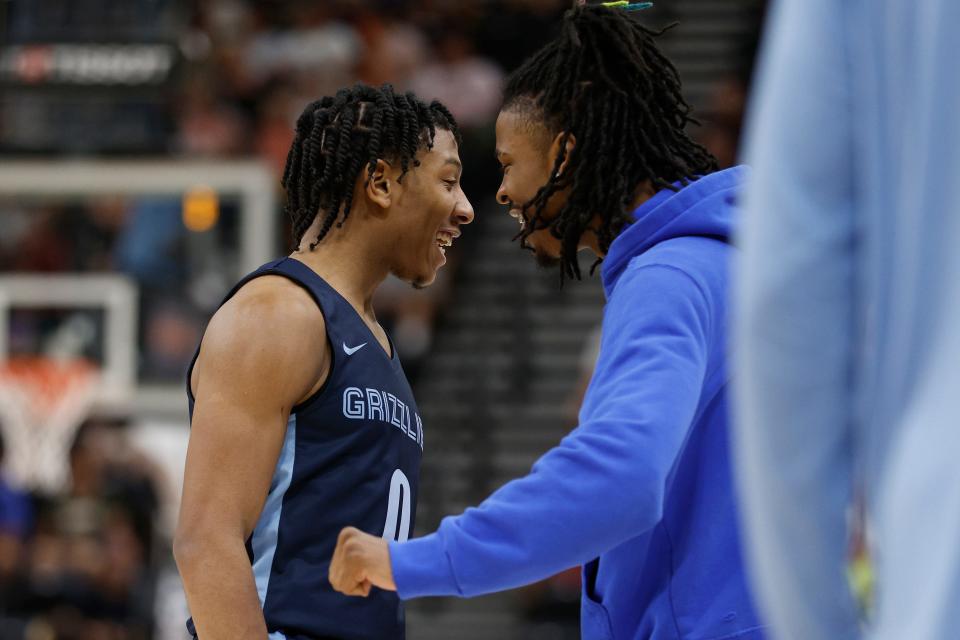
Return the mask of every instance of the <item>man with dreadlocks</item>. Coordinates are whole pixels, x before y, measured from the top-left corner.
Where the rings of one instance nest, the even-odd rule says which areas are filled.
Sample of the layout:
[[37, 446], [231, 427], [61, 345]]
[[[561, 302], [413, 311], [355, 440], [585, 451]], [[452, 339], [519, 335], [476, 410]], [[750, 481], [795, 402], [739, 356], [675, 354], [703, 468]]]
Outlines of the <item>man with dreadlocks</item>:
[[653, 43], [656, 35], [619, 8], [579, 5], [566, 14], [561, 35], [520, 67], [508, 81], [496, 129], [498, 153], [504, 176], [497, 197], [519, 221], [521, 241], [543, 262], [560, 262], [563, 276], [579, 277], [576, 252], [589, 248], [603, 261], [602, 277], [607, 299], [599, 360], [581, 410], [579, 427], [535, 464], [530, 475], [505, 485], [477, 508], [443, 521], [437, 533], [404, 543], [385, 542], [349, 528], [342, 532], [331, 570], [332, 584], [344, 593], [362, 595], [371, 585], [397, 590], [401, 598], [434, 595], [470, 596], [525, 585], [577, 564], [584, 564], [581, 625], [584, 639], [737, 638], [755, 640], [763, 636], [742, 567], [727, 437], [726, 300], [733, 198], [745, 176], [743, 167], [717, 172], [714, 159], [683, 132], [690, 118], [675, 69]]
[[326, 577], [339, 530], [349, 523], [390, 540], [405, 540], [413, 527], [424, 430], [414, 399], [393, 345], [377, 321], [370, 301], [376, 288], [391, 273], [419, 287], [432, 283], [460, 226], [471, 223], [474, 213], [460, 186], [459, 137], [454, 119], [440, 103], [424, 104], [412, 94], [395, 94], [389, 85], [376, 89], [360, 85], [308, 105], [299, 119], [283, 178], [297, 249], [287, 257], [264, 265], [236, 284], [212, 318], [188, 373], [191, 431], [174, 552], [193, 617], [188, 631], [203, 640], [250, 638], [339, 638], [362, 639], [403, 638], [404, 613], [396, 593], [367, 589], [368, 600], [349, 599], [333, 591]]

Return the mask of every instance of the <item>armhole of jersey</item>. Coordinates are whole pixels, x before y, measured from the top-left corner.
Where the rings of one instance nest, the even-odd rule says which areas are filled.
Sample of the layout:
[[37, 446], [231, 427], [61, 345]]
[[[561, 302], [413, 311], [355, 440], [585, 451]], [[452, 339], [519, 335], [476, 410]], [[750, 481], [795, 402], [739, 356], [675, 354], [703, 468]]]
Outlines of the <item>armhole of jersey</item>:
[[326, 378], [323, 383], [316, 391], [303, 401], [291, 407], [291, 415], [299, 413], [308, 408], [318, 400], [327, 389], [336, 369], [337, 355], [330, 335], [328, 318], [321, 301], [307, 285], [290, 274], [277, 271], [265, 271], [262, 275], [270, 275], [284, 277], [305, 291], [315, 303], [324, 320], [324, 331], [327, 344], [330, 350], [330, 363]]
[[[327, 389], [334, 374], [336, 363], [336, 357], [332, 341], [328, 332], [325, 331], [327, 344], [330, 349], [331, 357], [330, 365], [328, 371], [327, 376], [322, 385], [304, 401], [292, 407], [291, 414], [299, 413], [313, 405], [324, 393]], [[326, 327], [326, 316], [324, 316], [325, 320]], [[323, 314], [322, 307], [320, 311]]]
[[[320, 301], [306, 284], [285, 273], [271, 270], [266, 270], [240, 283], [222, 303], [221, 307], [230, 299], [244, 286], [256, 278], [269, 275], [283, 277], [303, 289], [315, 303], [324, 320], [324, 328], [325, 336], [331, 355], [331, 360], [326, 379], [319, 389], [302, 402], [295, 405], [291, 408], [291, 414], [297, 413], [309, 407], [320, 397], [327, 388], [334, 374], [337, 361], [336, 353], [328, 328], [327, 316]], [[202, 337], [200, 342], [187, 370], [186, 383], [188, 398], [191, 402], [196, 402], [192, 387], [192, 373], [199, 357], [202, 346]]]

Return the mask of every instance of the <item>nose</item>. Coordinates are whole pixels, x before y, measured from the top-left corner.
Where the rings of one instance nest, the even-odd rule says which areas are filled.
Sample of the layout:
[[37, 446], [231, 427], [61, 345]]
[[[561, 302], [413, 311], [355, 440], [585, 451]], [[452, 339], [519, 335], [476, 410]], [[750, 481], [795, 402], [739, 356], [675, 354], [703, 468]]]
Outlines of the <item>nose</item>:
[[454, 211], [454, 216], [459, 225], [469, 225], [474, 219], [474, 210], [469, 200], [461, 190], [461, 197]]
[[505, 190], [505, 180], [503, 180], [496, 194], [496, 199], [499, 204], [504, 205], [509, 205], [511, 201]]

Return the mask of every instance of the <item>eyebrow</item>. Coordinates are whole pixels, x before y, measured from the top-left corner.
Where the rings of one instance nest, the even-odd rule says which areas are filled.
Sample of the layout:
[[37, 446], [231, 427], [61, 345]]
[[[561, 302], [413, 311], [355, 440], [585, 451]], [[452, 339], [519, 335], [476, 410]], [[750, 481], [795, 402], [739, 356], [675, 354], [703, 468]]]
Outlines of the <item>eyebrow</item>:
[[444, 161], [444, 165], [452, 165], [456, 167], [458, 171], [462, 172], [462, 163], [456, 158], [449, 157]]

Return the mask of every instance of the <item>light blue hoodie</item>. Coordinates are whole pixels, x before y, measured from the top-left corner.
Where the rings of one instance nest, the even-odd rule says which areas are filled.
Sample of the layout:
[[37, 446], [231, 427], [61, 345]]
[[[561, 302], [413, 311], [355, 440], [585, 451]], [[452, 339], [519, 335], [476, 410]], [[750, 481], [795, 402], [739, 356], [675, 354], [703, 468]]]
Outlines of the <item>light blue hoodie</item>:
[[728, 244], [735, 197], [747, 170], [735, 168], [706, 176], [677, 191], [662, 190], [634, 211], [635, 222], [620, 233], [604, 259], [603, 282], [607, 298], [600, 356], [580, 414], [580, 426], [537, 462], [528, 476], [506, 484], [478, 507], [444, 520], [436, 534], [390, 546], [393, 573], [401, 598], [434, 595], [472, 596], [532, 583], [574, 565], [584, 564], [582, 627], [584, 639], [688, 638], [701, 640], [726, 638], [753, 639], [762, 637], [741, 566], [728, 448], [726, 342], [727, 265], [732, 249]]

